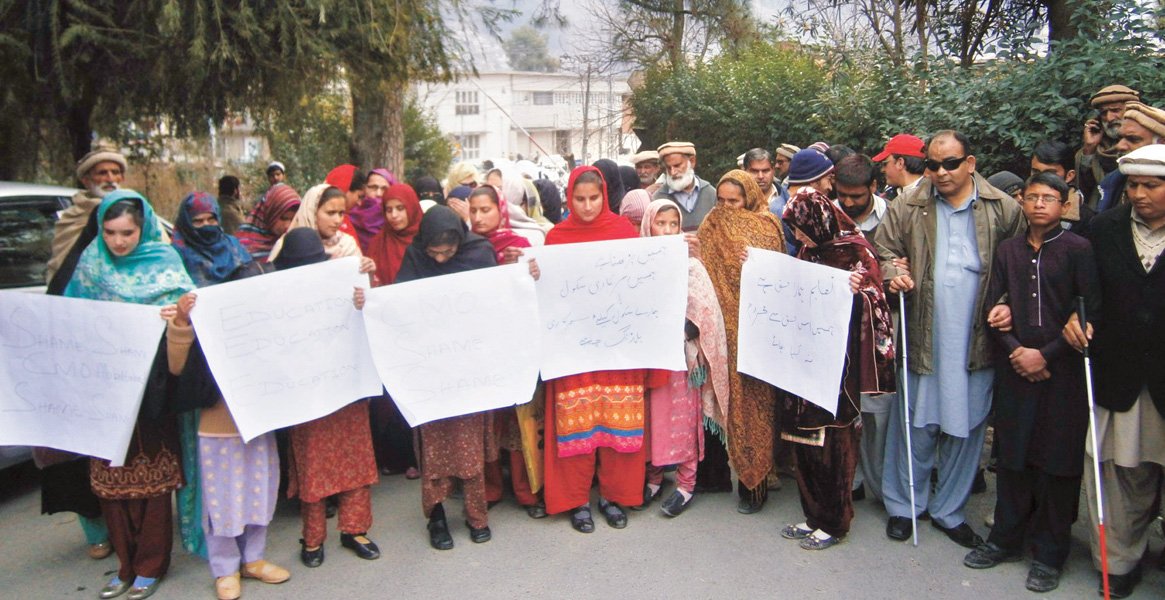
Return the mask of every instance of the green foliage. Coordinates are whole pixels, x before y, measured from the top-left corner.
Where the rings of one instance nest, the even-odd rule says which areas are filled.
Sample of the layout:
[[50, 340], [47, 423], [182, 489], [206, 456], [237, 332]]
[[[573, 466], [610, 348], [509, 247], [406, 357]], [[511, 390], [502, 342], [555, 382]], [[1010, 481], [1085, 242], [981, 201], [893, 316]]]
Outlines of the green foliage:
[[559, 60], [549, 55], [547, 43], [547, 38], [536, 29], [528, 25], [519, 27], [513, 30], [509, 38], [503, 44], [510, 66], [513, 70], [552, 73], [559, 69]]
[[442, 133], [431, 115], [427, 114], [415, 96], [410, 96], [406, 104], [403, 117], [405, 146], [405, 179], [410, 182], [423, 175], [431, 175], [440, 180], [447, 171], [452, 160], [452, 148], [450, 142]]
[[[267, 138], [272, 158], [286, 164], [287, 182], [302, 194], [310, 187], [324, 181], [327, 174], [333, 167], [349, 162], [349, 148], [351, 125], [351, 116], [346, 95], [336, 88], [329, 88], [320, 93], [302, 98], [296, 105], [277, 111], [267, 111], [256, 115], [257, 132]], [[262, 175], [265, 165], [255, 165], [251, 170]], [[265, 189], [267, 185], [263, 184], [257, 190]]]

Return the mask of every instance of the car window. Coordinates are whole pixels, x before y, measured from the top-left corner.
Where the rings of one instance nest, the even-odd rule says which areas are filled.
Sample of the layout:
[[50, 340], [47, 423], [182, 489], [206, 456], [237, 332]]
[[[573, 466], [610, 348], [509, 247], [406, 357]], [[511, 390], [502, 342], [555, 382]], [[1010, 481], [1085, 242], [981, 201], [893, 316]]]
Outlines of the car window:
[[51, 245], [59, 203], [55, 198], [48, 197], [0, 198], [0, 288], [11, 288], [43, 285], [47, 262], [51, 255]]

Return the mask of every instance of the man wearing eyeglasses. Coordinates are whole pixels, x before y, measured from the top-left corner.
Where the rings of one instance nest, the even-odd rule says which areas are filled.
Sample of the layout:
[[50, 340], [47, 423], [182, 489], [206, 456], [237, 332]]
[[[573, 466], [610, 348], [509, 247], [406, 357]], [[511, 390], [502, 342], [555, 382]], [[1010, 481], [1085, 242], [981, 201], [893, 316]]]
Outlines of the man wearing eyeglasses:
[[[890, 293], [907, 292], [909, 407], [912, 447], [906, 447], [901, 403], [895, 405], [890, 420], [883, 473], [883, 497], [889, 516], [886, 535], [900, 541], [911, 537], [911, 517], [929, 513], [933, 526], [961, 545], [973, 549], [983, 542], [965, 521], [965, 508], [978, 467], [990, 407], [994, 373], [985, 317], [986, 297], [994, 253], [999, 243], [1021, 233], [1026, 225], [1018, 202], [992, 186], [975, 170], [976, 161], [966, 136], [948, 129], [935, 134], [925, 145], [925, 180], [892, 202], [873, 239], [881, 260], [882, 274]], [[913, 455], [916, 503], [911, 507], [907, 468], [907, 451]], [[931, 495], [930, 472], [937, 466], [939, 473], [938, 486]]]

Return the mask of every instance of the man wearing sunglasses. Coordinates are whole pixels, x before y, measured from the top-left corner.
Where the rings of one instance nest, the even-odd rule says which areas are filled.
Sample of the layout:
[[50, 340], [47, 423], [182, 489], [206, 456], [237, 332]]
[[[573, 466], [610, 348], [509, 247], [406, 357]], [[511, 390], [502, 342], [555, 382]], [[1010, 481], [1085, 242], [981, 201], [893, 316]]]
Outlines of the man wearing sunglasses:
[[[911, 537], [911, 517], [928, 512], [933, 526], [961, 545], [973, 549], [983, 542], [965, 521], [965, 507], [978, 469], [994, 377], [985, 313], [987, 285], [997, 244], [1024, 231], [1025, 223], [1019, 204], [976, 172], [976, 160], [967, 137], [951, 130], [937, 132], [925, 145], [925, 180], [893, 201], [874, 237], [889, 294], [905, 291], [908, 335], [911, 447], [906, 446], [901, 402], [893, 406], [887, 438], [883, 476], [883, 496], [888, 513], [887, 536], [900, 541]], [[911, 507], [907, 470], [907, 451], [913, 456], [916, 503]], [[939, 473], [938, 485], [931, 495], [930, 472], [937, 466]]]

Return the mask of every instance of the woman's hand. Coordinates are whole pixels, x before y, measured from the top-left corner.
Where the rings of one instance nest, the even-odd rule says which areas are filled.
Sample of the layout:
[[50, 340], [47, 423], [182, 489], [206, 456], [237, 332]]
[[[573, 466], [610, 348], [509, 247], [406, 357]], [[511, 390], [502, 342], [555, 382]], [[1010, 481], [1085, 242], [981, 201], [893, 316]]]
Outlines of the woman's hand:
[[447, 201], [447, 206], [451, 209], [464, 221], [469, 221], [469, 206], [467, 201], [456, 198], [449, 198]]
[[851, 272], [849, 278], [849, 288], [852, 294], [858, 294], [862, 280], [862, 275], [857, 272]]
[[739, 257], [741, 263], [747, 262], [749, 255], [749, 249], [746, 245], [740, 252]]
[[360, 287], [354, 287], [353, 302], [354, 307], [358, 310], [362, 310], [365, 304], [366, 298], [364, 289]]
[[540, 269], [535, 259], [532, 258], [528, 263], [529, 265], [529, 270], [530, 274], [535, 281], [538, 281], [540, 278]]
[[699, 259], [701, 259], [701, 245], [697, 234], [689, 232], [683, 234], [684, 239], [688, 246], [689, 257]]
[[193, 292], [188, 292], [179, 298], [177, 304], [165, 306], [161, 310], [161, 316], [163, 320], [173, 320], [175, 324], [184, 327], [191, 325], [190, 314], [196, 302], [197, 295]]
[[515, 247], [508, 247], [502, 250], [502, 258], [500, 264], [512, 264], [517, 263], [520, 257], [524, 255], [523, 251], [519, 248]]
[[360, 262], [359, 272], [363, 274], [371, 273], [376, 270], [376, 265], [372, 258], [366, 256], [362, 256]]

